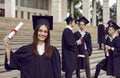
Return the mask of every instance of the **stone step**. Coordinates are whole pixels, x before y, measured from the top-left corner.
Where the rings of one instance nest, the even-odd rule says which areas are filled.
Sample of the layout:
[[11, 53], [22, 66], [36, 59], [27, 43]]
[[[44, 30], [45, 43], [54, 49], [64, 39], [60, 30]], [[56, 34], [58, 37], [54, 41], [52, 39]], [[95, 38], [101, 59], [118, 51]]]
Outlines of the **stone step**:
[[[19, 76], [20, 72], [16, 70], [11, 70], [13, 71], [8, 71], [0, 73], [0, 78], [19, 78]], [[105, 71], [102, 71], [102, 69], [98, 77], [99, 78], [109, 78], [109, 76], [106, 76], [106, 75]], [[85, 78], [86, 75], [84, 70], [80, 70], [80, 72], [81, 78]], [[91, 69], [91, 78], [93, 78], [94, 77], [95, 69]], [[65, 78], [64, 75], [66, 74], [63, 72], [62, 71], [61, 78]], [[74, 71], [73, 76], [72, 78], [76, 78], [75, 72]], [[7, 74], [7, 75], [6, 76], [6, 74]]]
[[[102, 78], [106, 78], [106, 74], [105, 71], [101, 71], [98, 77], [99, 78], [101, 77]], [[79, 78], [86, 78], [86, 76], [85, 72], [80, 73], [81, 77]], [[93, 70], [91, 70], [91, 78], [94, 78], [95, 69]], [[76, 78], [76, 76], [77, 75], [73, 74], [72, 78]], [[102, 77], [101, 76], [101, 75], [105, 75]], [[64, 76], [63, 78], [65, 78]]]
[[[93, 70], [95, 71], [95, 67], [97, 63], [93, 63], [95, 64], [90, 64], [91, 74], [94, 75]], [[7, 72], [3, 67], [5, 66], [0, 66], [0, 70], [3, 70], [0, 72], [4, 73], [2, 72], [6, 73]], [[81, 74], [85, 73], [84, 72], [84, 70], [81, 70]], [[62, 72], [62, 76], [63, 78], [65, 73], [61, 71]], [[75, 72], [74, 73], [75, 75]]]
[[[85, 70], [80, 70], [80, 73], [81, 77], [79, 78], [86, 78], [86, 75]], [[105, 71], [101, 70], [100, 74], [99, 74], [98, 78], [102, 75], [104, 75], [104, 77], [102, 78], [106, 78], [106, 74]], [[95, 69], [91, 69], [91, 78], [93, 78], [95, 73]], [[76, 78], [76, 74], [74, 70], [72, 78]], [[62, 74], [61, 78], [65, 78], [65, 73], [63, 71]]]
[[[93, 53], [90, 57], [90, 59], [97, 59], [101, 57], [104, 57], [104, 53], [102, 51], [98, 51], [94, 52], [93, 50]], [[5, 52], [0, 52], [1, 53], [0, 58], [1, 59], [5, 58], [4, 57]], [[14, 50], [13, 51], [14, 53]], [[2, 53], [3, 53], [3, 54], [2, 55]], [[61, 53], [60, 54], [61, 56]], [[0, 59], [0, 61], [1, 61], [1, 60]], [[2, 59], [2, 61], [3, 61], [3, 60]], [[1, 64], [1, 63], [0, 62], [0, 64]]]
[[[26, 42], [28, 41], [24, 42], [11, 42], [10, 47], [11, 45], [11, 49], [15, 49], [16, 47], [16, 49], [20, 47], [21, 46], [31, 44], [31, 42]], [[60, 44], [56, 44], [56, 41], [51, 41], [51, 45], [52, 45], [58, 48], [59, 49], [61, 49], [61, 43], [60, 42], [62, 41], [58, 41], [59, 43]], [[93, 46], [92, 44], [93, 50], [98, 50], [98, 45], [97, 44], [93, 44]], [[0, 50], [5, 48], [4, 43], [2, 42], [0, 42], [1, 47]]]
[[[91, 69], [94, 69], [97, 63], [103, 59], [105, 57], [101, 55], [102, 56], [97, 56], [97, 55], [95, 56], [100, 58], [93, 58], [95, 59], [91, 58], [90, 59], [90, 63]], [[0, 55], [0, 60], [1, 58], [0, 63], [0, 72], [1, 72], [5, 71], [3, 64], [4, 66], [4, 60], [5, 56], [4, 55]]]
[[[5, 70], [3, 65], [4, 63], [4, 57], [5, 51], [4, 47], [5, 48], [3, 44], [3, 38], [10, 33], [11, 29], [12, 31], [20, 21], [23, 21], [24, 25], [20, 30], [14, 37], [12, 41], [14, 41], [11, 44], [11, 49], [14, 51], [20, 47], [20, 46], [31, 43], [32, 41], [33, 30], [32, 27], [32, 21], [28, 20], [15, 19], [9, 18], [1, 18], [0, 16], [0, 30], [1, 28], [0, 33], [0, 45], [3, 45], [0, 48], [0, 72], [1, 70], [0, 74], [0, 78], [19, 78], [20, 76], [19, 77], [19, 72], [17, 71], [7, 71]], [[98, 46], [97, 44], [96, 46], [96, 38], [97, 40], [96, 36], [97, 38], [95, 31], [96, 31], [96, 27], [88, 27], [90, 26], [86, 27], [86, 30], [90, 32], [92, 37], [93, 47], [93, 53], [90, 58], [90, 63], [91, 71], [93, 71], [92, 75], [93, 74], [94, 76], [95, 66], [102, 58], [104, 58], [104, 54], [102, 50], [97, 50]], [[54, 23], [53, 26], [54, 24], [53, 28], [54, 26], [54, 30], [50, 31], [51, 37], [51, 44], [57, 47], [60, 52], [61, 55], [61, 38], [62, 32], [66, 24], [64, 23]], [[76, 25], [73, 30], [74, 31], [78, 30], [78, 28]], [[83, 69], [82, 71], [81, 69], [81, 74], [83, 76], [85, 75], [83, 74], [82, 73], [84, 73]], [[64, 72], [62, 72], [63, 77], [64, 76]], [[74, 78], [77, 78], [75, 77], [74, 76], [74, 75], [73, 73], [73, 76]]]
[[0, 78], [20, 78], [20, 72], [16, 70], [12, 70], [12, 71], [1, 72], [0, 74]]
[[[0, 78], [14, 78], [12, 77], [16, 78], [20, 78], [19, 77], [20, 72], [16, 70], [12, 70], [12, 71], [1, 72], [0, 74]], [[105, 71], [102, 71], [102, 69], [98, 77], [99, 78], [109, 78], [109, 76], [106, 76], [106, 75]], [[80, 70], [80, 72], [81, 78], [85, 78], [86, 75], [84, 70]], [[94, 77], [95, 69], [91, 69], [91, 78], [93, 78]], [[66, 78], [64, 77], [65, 73], [61, 71], [62, 72], [61, 77], [62, 78]], [[76, 78], [75, 72], [74, 71], [73, 76], [72, 78]], [[7, 74], [7, 75], [6, 76], [6, 74]]]
[[[16, 45], [11, 45], [11, 50], [15, 51], [17, 49], [22, 46], [20, 42], [20, 45], [19, 43]], [[104, 51], [102, 50], [98, 50], [96, 46], [94, 49], [93, 47], [93, 52], [91, 53], [98, 53], [103, 52], [104, 54]], [[5, 47], [3, 46], [1, 46], [0, 51], [0, 55], [4, 54], [5, 52]], [[61, 54], [61, 46], [60, 45], [56, 45], [56, 47], [59, 51]], [[27, 45], [29, 43], [24, 43], [24, 45]]]

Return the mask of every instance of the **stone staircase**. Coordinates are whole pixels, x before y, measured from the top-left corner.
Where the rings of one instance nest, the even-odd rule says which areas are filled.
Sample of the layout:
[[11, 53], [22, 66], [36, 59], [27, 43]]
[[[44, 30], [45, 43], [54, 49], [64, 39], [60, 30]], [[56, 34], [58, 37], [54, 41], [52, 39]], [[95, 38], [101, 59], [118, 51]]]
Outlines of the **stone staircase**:
[[[17, 19], [9, 18], [0, 18], [0, 78], [20, 78], [20, 76], [19, 71], [15, 70], [10, 71], [6, 71], [4, 68], [4, 60], [5, 48], [3, 44], [4, 44], [3, 42], [3, 38], [10, 33], [11, 30], [14, 29], [14, 28], [21, 20], [24, 24], [24, 25], [17, 33], [12, 40], [11, 47], [12, 50], [14, 51], [23, 45], [30, 44], [32, 41], [33, 30], [32, 29], [32, 24], [30, 20]], [[91, 33], [92, 37], [93, 54], [91, 55], [90, 60], [90, 65], [91, 73], [92, 77], [90, 78], [93, 78], [95, 71], [95, 67], [98, 62], [104, 58], [104, 55], [103, 50], [98, 50], [97, 47], [98, 49], [97, 40], [97, 32], [96, 27], [91, 27], [89, 26], [85, 29], [87, 30]], [[55, 46], [56, 46], [60, 53], [61, 56], [61, 38], [62, 32], [64, 28], [65, 24], [63, 23], [54, 23], [54, 30], [53, 30], [49, 33], [51, 33], [51, 44]], [[99, 74], [99, 78], [107, 78], [107, 77], [104, 71], [101, 71], [100, 76]], [[85, 78], [85, 74], [84, 70], [81, 70], [81, 78]], [[61, 78], [64, 78], [64, 72], [60, 71], [62, 72], [62, 74]], [[77, 25], [75, 25], [74, 30], [75, 32], [77, 29]], [[73, 76], [73, 78], [76, 78], [75, 73], [74, 71]]]

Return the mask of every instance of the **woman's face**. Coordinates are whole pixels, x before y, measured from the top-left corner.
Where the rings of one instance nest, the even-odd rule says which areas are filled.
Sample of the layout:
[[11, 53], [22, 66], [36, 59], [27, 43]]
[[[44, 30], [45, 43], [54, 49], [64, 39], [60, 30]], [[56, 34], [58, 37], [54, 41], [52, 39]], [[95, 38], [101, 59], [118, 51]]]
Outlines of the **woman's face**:
[[39, 41], [45, 41], [46, 37], [47, 39], [48, 34], [48, 30], [46, 26], [44, 25], [43, 25], [39, 27], [38, 34], [37, 36]]

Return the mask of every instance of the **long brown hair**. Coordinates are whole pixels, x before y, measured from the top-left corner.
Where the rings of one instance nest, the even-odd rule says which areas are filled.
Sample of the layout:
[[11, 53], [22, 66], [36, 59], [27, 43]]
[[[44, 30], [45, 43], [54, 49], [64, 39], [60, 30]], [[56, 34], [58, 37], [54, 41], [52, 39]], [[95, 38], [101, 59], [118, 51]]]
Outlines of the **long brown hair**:
[[[45, 40], [45, 53], [44, 53], [47, 58], [51, 58], [52, 50], [51, 52], [50, 39], [50, 29], [49, 31], [48, 26], [44, 25], [47, 27], [48, 31], [48, 35], [46, 39]], [[33, 47], [33, 51], [35, 55], [36, 56], [37, 56], [38, 58], [39, 54], [37, 50], [38, 40], [37, 34], [38, 36], [38, 32], [39, 28], [43, 25], [41, 25], [37, 27], [35, 31], [34, 29], [33, 37], [33, 41], [32, 45]]]

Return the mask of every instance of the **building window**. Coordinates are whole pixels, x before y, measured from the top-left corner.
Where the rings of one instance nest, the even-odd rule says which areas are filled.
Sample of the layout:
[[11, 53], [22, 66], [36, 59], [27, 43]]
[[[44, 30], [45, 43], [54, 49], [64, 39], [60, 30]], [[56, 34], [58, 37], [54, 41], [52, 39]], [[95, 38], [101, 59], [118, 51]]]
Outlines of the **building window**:
[[30, 7], [33, 8], [37, 8], [37, 0], [31, 0], [31, 4]]
[[45, 0], [44, 7], [45, 10], [48, 10], [49, 5], [49, 1], [47, 0]]
[[23, 7], [25, 7], [39, 9], [48, 10], [49, 4], [49, 0], [20, 0], [22, 8]]
[[18, 6], [18, 0], [16, 0], [16, 6]]
[[5, 3], [5, 0], [0, 0], [0, 3]]
[[27, 19], [30, 19], [30, 12], [28, 12], [27, 15]]
[[21, 11], [21, 18], [24, 18], [24, 13], [25, 12]]
[[18, 12], [16, 9], [15, 14], [16, 19], [17, 18]]
[[39, 15], [42, 16], [41, 12]]
[[29, 6], [30, 4], [30, 0], [20, 0], [20, 3], [22, 7], [31, 7]]
[[1, 8], [0, 9], [0, 17], [4, 17], [5, 15], [5, 10]]

